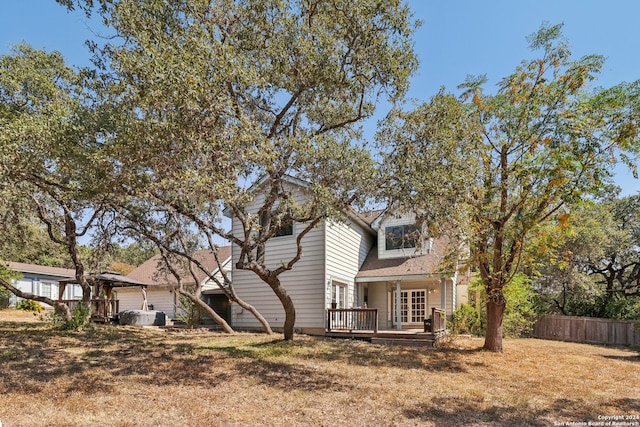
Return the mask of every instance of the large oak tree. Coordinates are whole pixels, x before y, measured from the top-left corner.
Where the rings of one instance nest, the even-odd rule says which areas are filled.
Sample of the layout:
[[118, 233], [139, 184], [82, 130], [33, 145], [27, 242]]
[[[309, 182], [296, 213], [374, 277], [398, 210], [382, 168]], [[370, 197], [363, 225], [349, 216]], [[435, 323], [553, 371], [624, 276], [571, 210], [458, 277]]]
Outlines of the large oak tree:
[[[75, 70], [65, 64], [58, 52], [48, 53], [23, 44], [15, 47], [12, 55], [0, 56], [0, 187], [2, 210], [6, 218], [11, 218], [19, 223], [37, 218], [45, 229], [50, 240], [64, 249], [76, 273], [76, 279], [83, 289], [83, 301], [88, 302], [91, 295], [91, 288], [85, 277], [86, 260], [81, 253], [79, 239], [86, 235], [100, 220], [107, 205], [104, 201], [105, 180], [101, 148], [107, 131], [110, 116], [100, 98], [101, 82], [94, 73], [84, 70]], [[4, 279], [1, 284], [19, 296], [44, 302], [53, 306], [69, 319], [70, 313], [67, 306], [51, 299], [21, 292]]]
[[[417, 65], [410, 41], [414, 26], [408, 8], [401, 1], [339, 0], [270, 0], [208, 1], [104, 0], [93, 2], [61, 2], [68, 5], [94, 3], [117, 37], [98, 53], [100, 59], [121, 88], [120, 129], [112, 148], [121, 183], [133, 204], [142, 202], [161, 211], [168, 208], [188, 221], [204, 235], [222, 237], [237, 246], [239, 255], [234, 267], [252, 271], [272, 289], [286, 312], [283, 328], [285, 339], [293, 339], [295, 308], [279, 277], [302, 257], [303, 237], [326, 217], [341, 216], [346, 208], [368, 191], [361, 183], [372, 177], [373, 162], [362, 142], [361, 122], [372, 115], [378, 99], [400, 100]], [[265, 264], [264, 248], [285, 220], [302, 224], [293, 257], [275, 266]], [[284, 184], [288, 176], [308, 182], [306, 202], [295, 201]], [[240, 232], [232, 233], [220, 214], [225, 206], [242, 227]], [[265, 196], [257, 207], [252, 190], [258, 188]]]
[[[443, 206], [468, 213], [465, 231], [468, 235], [473, 263], [486, 289], [488, 319], [485, 349], [502, 352], [502, 321], [506, 302], [503, 290], [518, 271], [522, 254], [527, 241], [547, 219], [563, 214], [563, 206], [600, 189], [609, 180], [613, 163], [620, 159], [634, 168], [640, 146], [638, 127], [640, 116], [640, 82], [621, 84], [611, 88], [595, 90], [589, 87], [601, 70], [605, 58], [594, 54], [574, 60], [561, 34], [561, 25], [543, 27], [529, 38], [531, 48], [542, 53], [538, 58], [523, 61], [513, 73], [500, 81], [494, 93], [483, 92], [485, 78], [470, 78], [461, 88], [465, 90], [461, 102], [455, 103], [453, 97], [441, 94], [409, 115], [410, 120], [386, 130], [386, 134], [393, 134], [395, 138], [386, 138], [396, 151], [387, 158], [394, 181], [405, 183], [395, 188], [403, 191], [394, 197], [414, 205], [426, 220], [442, 221]], [[466, 159], [469, 169], [460, 168], [461, 161]], [[426, 183], [432, 192], [419, 191]], [[432, 164], [434, 174], [425, 169]], [[443, 131], [453, 127], [452, 131], [442, 135]], [[459, 181], [469, 185], [460, 188]], [[412, 173], [414, 169], [423, 171], [418, 174]], [[445, 150], [438, 149], [446, 142]]]

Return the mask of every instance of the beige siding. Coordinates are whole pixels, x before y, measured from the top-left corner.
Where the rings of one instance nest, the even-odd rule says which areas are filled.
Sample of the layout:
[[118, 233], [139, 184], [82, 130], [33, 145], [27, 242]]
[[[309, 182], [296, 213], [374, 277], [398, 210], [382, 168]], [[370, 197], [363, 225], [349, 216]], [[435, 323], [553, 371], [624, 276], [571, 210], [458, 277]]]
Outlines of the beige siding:
[[142, 294], [140, 288], [136, 287], [134, 288], [122, 288], [115, 291], [116, 295], [115, 297], [119, 302], [119, 311], [132, 310], [137, 310], [141, 309], [142, 304], [143, 300]]
[[393, 326], [389, 320], [390, 316], [388, 309], [389, 287], [385, 282], [380, 282], [378, 283], [371, 283], [367, 284], [368, 288], [368, 308], [378, 308], [378, 320], [380, 329], [389, 329]]
[[410, 248], [395, 250], [386, 250], [385, 246], [386, 236], [385, 237], [386, 227], [392, 226], [409, 225], [415, 224], [415, 214], [406, 214], [402, 215], [386, 215], [381, 222], [380, 227], [377, 233], [378, 245], [378, 255], [379, 259], [384, 259], [408, 257], [410, 256], [428, 254], [431, 244], [428, 239], [422, 241], [420, 249]]
[[361, 227], [353, 222], [348, 223], [332, 221], [327, 223], [326, 230], [326, 254], [325, 307], [330, 307], [331, 302], [331, 281], [335, 280], [347, 284], [348, 307], [360, 306], [363, 301], [358, 301], [356, 289], [354, 285], [355, 277], [372, 247], [374, 238]]
[[[303, 240], [303, 256], [290, 271], [286, 272], [280, 276], [281, 282], [293, 299], [296, 310], [296, 328], [311, 327], [322, 327], [324, 323], [324, 264], [324, 225], [319, 225], [308, 233]], [[233, 269], [233, 282], [238, 295], [256, 308], [274, 328], [282, 327], [284, 320], [284, 312], [280, 303], [269, 286], [261, 280], [251, 271]], [[271, 268], [278, 266], [294, 257], [296, 250], [296, 235], [304, 229], [304, 224], [294, 224], [294, 236], [273, 237], [266, 245], [266, 264]], [[251, 314], [234, 305], [232, 312], [232, 325], [237, 329], [259, 327], [260, 325]], [[289, 188], [296, 200], [302, 200], [304, 196], [297, 187]], [[235, 246], [232, 249], [232, 266], [237, 263], [239, 255], [239, 248]], [[233, 234], [242, 235], [242, 228], [238, 221], [233, 221]], [[260, 206], [263, 201], [263, 196], [257, 193], [255, 206]]]
[[[394, 317], [395, 313], [394, 299], [395, 283], [389, 282], [362, 283], [362, 286], [368, 286], [369, 308], [378, 308], [379, 329], [393, 329], [395, 321]], [[440, 279], [427, 279], [423, 280], [417, 280], [403, 281], [400, 287], [404, 290], [427, 289], [427, 316], [430, 316], [432, 308], [441, 308], [441, 299], [442, 297], [440, 283]], [[452, 314], [453, 300], [453, 282], [447, 278], [446, 291], [447, 295], [446, 310], [447, 317]], [[417, 328], [417, 324], [410, 327]]]
[[[162, 286], [147, 288], [147, 300], [148, 304], [152, 304], [154, 309], [166, 313], [169, 318], [175, 318], [176, 313], [175, 294], [171, 288]], [[142, 290], [138, 287], [133, 287], [129, 288], [121, 288], [116, 291], [119, 302], [119, 307], [120, 311], [131, 310], [140, 310], [143, 302]]]

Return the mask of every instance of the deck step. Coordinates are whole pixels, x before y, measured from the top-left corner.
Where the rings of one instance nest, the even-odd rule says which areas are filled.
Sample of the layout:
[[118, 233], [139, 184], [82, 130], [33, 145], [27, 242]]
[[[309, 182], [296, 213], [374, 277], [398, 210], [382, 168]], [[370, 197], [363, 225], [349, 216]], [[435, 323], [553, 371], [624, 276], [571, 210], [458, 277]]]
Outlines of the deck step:
[[399, 338], [373, 337], [372, 336], [371, 341], [372, 344], [391, 345], [398, 345], [416, 347], [432, 347], [436, 344], [434, 339], [421, 339], [415, 338], [411, 339]]
[[435, 337], [435, 335], [431, 333], [414, 333], [392, 332], [379, 332], [373, 336], [377, 338], [384, 338], [395, 339], [399, 338], [407, 340], [433, 340]]

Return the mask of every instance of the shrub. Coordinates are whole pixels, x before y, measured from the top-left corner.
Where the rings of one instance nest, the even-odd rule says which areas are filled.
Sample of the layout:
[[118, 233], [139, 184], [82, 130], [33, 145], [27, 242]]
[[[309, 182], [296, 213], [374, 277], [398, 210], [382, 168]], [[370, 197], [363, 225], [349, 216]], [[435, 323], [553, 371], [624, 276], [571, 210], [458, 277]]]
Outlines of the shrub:
[[479, 329], [480, 317], [478, 311], [473, 307], [467, 304], [462, 304], [454, 313], [452, 317], [452, 332], [455, 334], [475, 334]]
[[6, 289], [2, 287], [0, 287], [0, 308], [6, 308], [9, 306], [10, 292]]
[[[535, 292], [528, 277], [524, 275], [517, 275], [503, 290], [507, 303], [503, 318], [503, 335], [506, 337], [518, 337], [529, 334], [535, 322], [536, 315], [534, 308], [534, 302]], [[469, 286], [470, 294], [470, 302], [477, 302], [478, 297], [480, 300], [480, 311], [478, 314], [479, 318], [471, 329], [471, 333], [478, 335], [484, 335], [486, 332], [486, 324], [487, 320], [486, 309], [486, 293], [483, 286], [479, 281], [475, 281]]]
[[194, 328], [198, 326], [202, 323], [202, 311], [199, 306], [194, 303], [186, 296], [180, 294], [179, 301], [179, 309], [176, 316], [178, 320], [184, 323], [189, 328]]
[[503, 335], [510, 337], [518, 337], [525, 336], [530, 334], [536, 319], [536, 314], [534, 310], [534, 304], [535, 292], [532, 286], [529, 278], [523, 275], [517, 275], [504, 289], [505, 298], [508, 299], [503, 321]]
[[39, 313], [43, 310], [41, 304], [36, 301], [27, 299], [22, 299], [16, 304], [16, 308], [21, 310]]
[[62, 316], [52, 311], [46, 313], [43, 317], [43, 319], [51, 324], [54, 329], [63, 330], [69, 330], [78, 331], [86, 328], [90, 324], [91, 306], [81, 301], [72, 311], [72, 315], [70, 320], [67, 320]]

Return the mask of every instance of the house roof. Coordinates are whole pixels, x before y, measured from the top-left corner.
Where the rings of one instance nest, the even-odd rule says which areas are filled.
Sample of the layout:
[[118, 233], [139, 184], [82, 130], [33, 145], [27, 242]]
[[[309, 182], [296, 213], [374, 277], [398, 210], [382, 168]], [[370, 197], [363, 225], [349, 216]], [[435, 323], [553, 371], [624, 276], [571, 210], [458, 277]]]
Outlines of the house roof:
[[[107, 284], [111, 287], [121, 287], [142, 286], [146, 286], [146, 284], [130, 278], [121, 274], [112, 272], [102, 272], [104, 273], [86, 275], [85, 278], [91, 283]], [[62, 284], [78, 283], [75, 277], [72, 278], [60, 280], [61, 285]]]
[[70, 269], [55, 267], [43, 266], [39, 265], [15, 262], [3, 262], [6, 267], [11, 270], [23, 273], [27, 273], [51, 276], [55, 277], [64, 278], [70, 278], [75, 276], [75, 269]]
[[[130, 279], [144, 283], [151, 286], [170, 285], [175, 285], [176, 281], [171, 272], [167, 271], [164, 267], [164, 262], [162, 256], [158, 254], [146, 261], [126, 276]], [[213, 251], [207, 249], [196, 251], [193, 256], [210, 272], [215, 272], [218, 268]], [[191, 285], [195, 284], [189, 271], [180, 266], [175, 266], [185, 285]], [[223, 264], [231, 255], [231, 246], [218, 247], [218, 257]], [[205, 279], [207, 275], [199, 269], [194, 269], [199, 283]]]
[[366, 212], [359, 213], [360, 217], [371, 227], [372, 223], [386, 211], [385, 209], [381, 209], [379, 210], [374, 210]]
[[[372, 222], [378, 218], [385, 210], [374, 210], [362, 213], [349, 206], [343, 210], [346, 216], [357, 223], [373, 235], [374, 231], [372, 228]], [[312, 185], [308, 182], [286, 174], [281, 177], [282, 181], [307, 189]], [[269, 176], [265, 174], [246, 190], [249, 192], [255, 192], [265, 184], [270, 178]], [[223, 214], [227, 217], [232, 218], [233, 216], [230, 207], [224, 207]]]
[[425, 255], [401, 257], [402, 258], [378, 259], [378, 247], [374, 246], [368, 255], [360, 270], [356, 276], [356, 281], [360, 282], [373, 281], [382, 281], [402, 279], [448, 276], [452, 274], [441, 270], [447, 247], [446, 238], [434, 239], [429, 255]]

